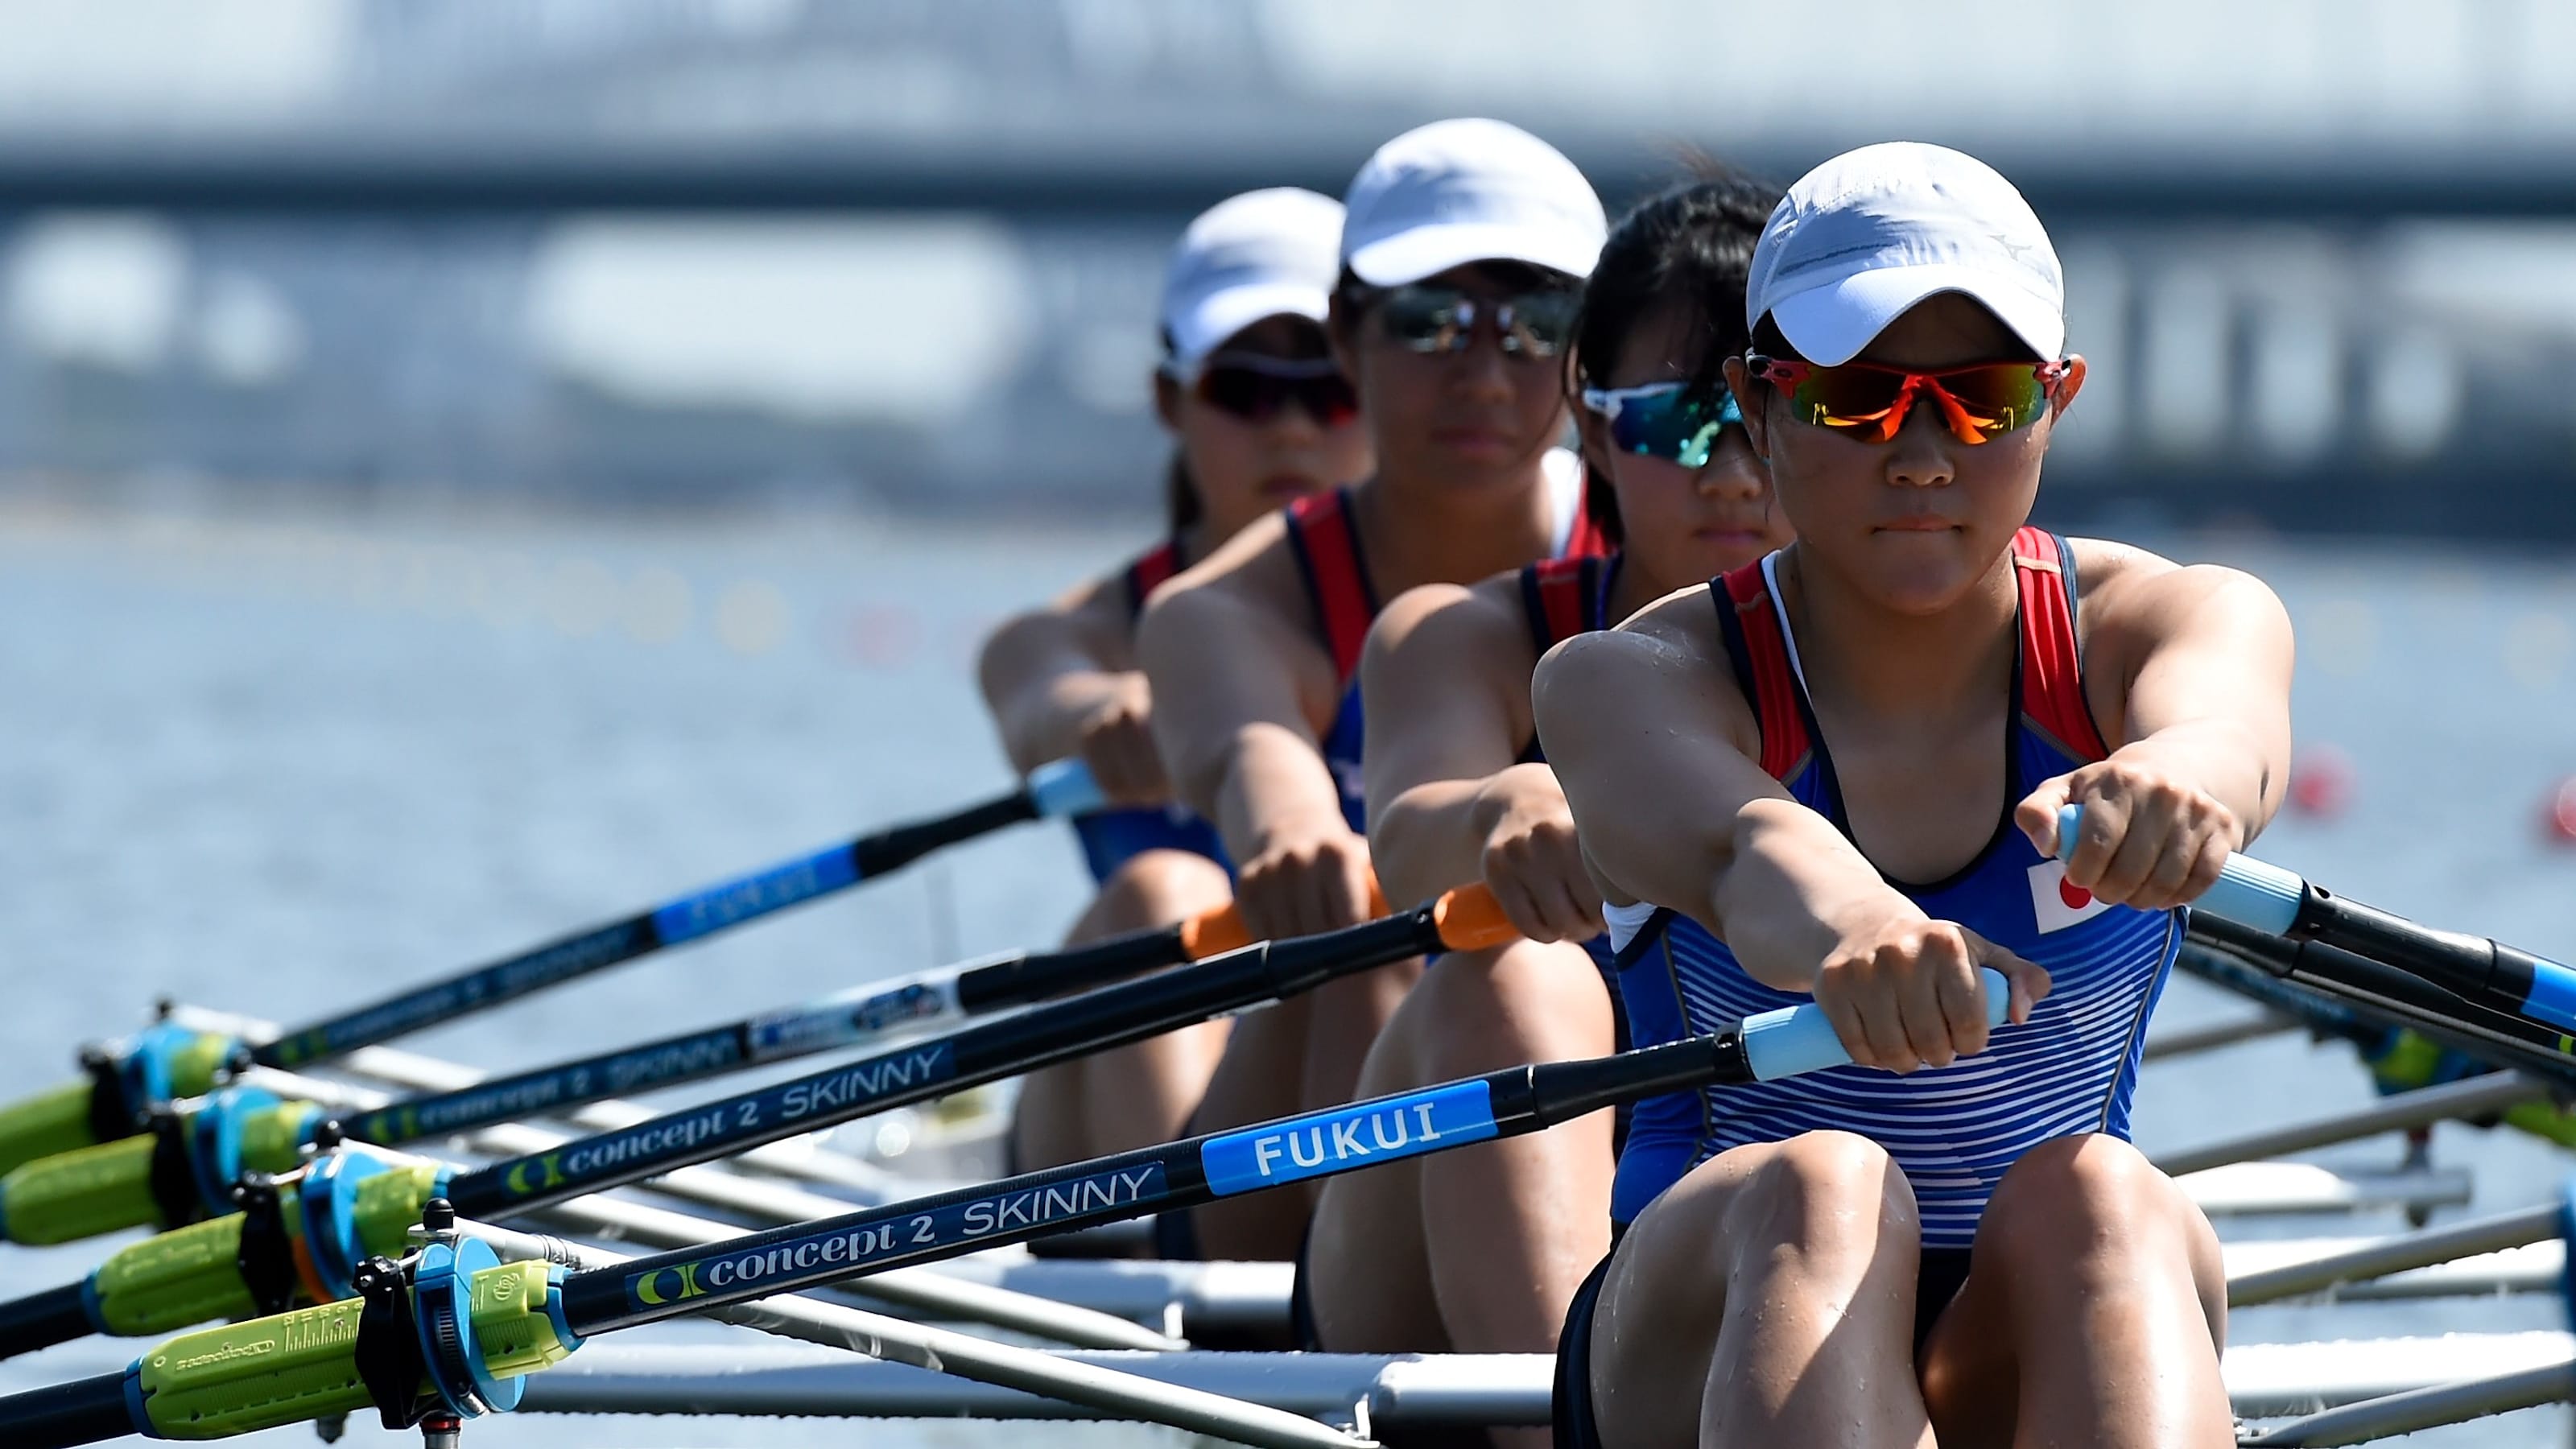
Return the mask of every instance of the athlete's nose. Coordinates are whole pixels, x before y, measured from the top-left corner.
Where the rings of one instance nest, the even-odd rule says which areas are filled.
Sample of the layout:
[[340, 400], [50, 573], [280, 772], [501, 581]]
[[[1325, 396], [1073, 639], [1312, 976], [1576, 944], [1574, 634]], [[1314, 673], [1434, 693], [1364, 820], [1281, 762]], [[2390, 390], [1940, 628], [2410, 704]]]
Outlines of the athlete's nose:
[[1918, 395], [1898, 431], [1886, 446], [1885, 477], [1890, 484], [1903, 487], [1941, 487], [1953, 482], [1957, 473], [1953, 451], [1956, 443], [1942, 419], [1937, 400]]

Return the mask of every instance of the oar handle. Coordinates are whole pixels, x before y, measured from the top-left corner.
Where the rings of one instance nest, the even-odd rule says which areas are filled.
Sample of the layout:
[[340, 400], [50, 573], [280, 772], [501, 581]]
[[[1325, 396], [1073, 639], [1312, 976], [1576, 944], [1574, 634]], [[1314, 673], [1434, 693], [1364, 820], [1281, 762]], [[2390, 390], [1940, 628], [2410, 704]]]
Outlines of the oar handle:
[[[2216, 884], [2191, 904], [2191, 910], [2276, 936], [2321, 942], [2414, 974], [2470, 1001], [2517, 1013], [2567, 1032], [2576, 1032], [2576, 969], [2483, 937], [2431, 928], [2325, 891], [2292, 872], [2231, 852]], [[2062, 806], [2058, 822], [2060, 856], [2071, 857], [2082, 818], [2081, 805]]]
[[1068, 758], [1041, 765], [1027, 775], [1024, 788], [1036, 815], [1042, 818], [1058, 819], [1097, 812], [1107, 807], [1106, 797], [1087, 766], [1080, 759]]
[[[1180, 927], [1182, 943], [1188, 959], [1195, 961], [1249, 946], [1255, 940], [1242, 917], [1237, 903], [1230, 902], [1225, 906], [1212, 908], [1182, 923]], [[1391, 914], [1391, 908], [1373, 874], [1370, 879], [1369, 915], [1373, 919]]]
[[[2271, 934], [2284, 935], [2292, 931], [2309, 888], [2306, 880], [2292, 872], [2236, 852], [2230, 854], [2217, 883], [2192, 904], [2192, 909]], [[2058, 854], [2061, 861], [2073, 858], [2084, 806], [2070, 803], [2060, 808], [2058, 820]]]
[[[1851, 1057], [1820, 1006], [1810, 1003], [1747, 1016], [1741, 1026], [1745, 1054], [1755, 1079], [1767, 1081], [1851, 1063]], [[2004, 1025], [2011, 1007], [2008, 979], [1992, 968], [1980, 968], [1984, 1005], [1990, 1027]]]

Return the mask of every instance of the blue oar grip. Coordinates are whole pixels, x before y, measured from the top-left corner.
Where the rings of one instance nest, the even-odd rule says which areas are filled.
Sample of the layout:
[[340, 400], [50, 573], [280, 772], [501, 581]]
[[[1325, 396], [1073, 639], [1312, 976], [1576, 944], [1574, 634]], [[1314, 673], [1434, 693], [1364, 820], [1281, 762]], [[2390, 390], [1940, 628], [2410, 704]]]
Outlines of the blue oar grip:
[[[2279, 936], [2292, 931], [2309, 888], [2304, 879], [2292, 872], [2238, 853], [2231, 853], [2218, 880], [2189, 908], [2245, 927]], [[2058, 836], [2060, 860], [2072, 858], [2083, 806], [2069, 803], [2059, 811]]]
[[2563, 1032], [2576, 1032], [2576, 969], [2542, 958], [2532, 957], [2531, 962], [2532, 980], [2521, 1007], [2526, 1014], [2557, 1027]]
[[1040, 817], [1058, 819], [1097, 812], [1105, 808], [1106, 798], [1086, 765], [1078, 759], [1064, 759], [1042, 765], [1028, 775], [1025, 787]]
[[[1757, 1080], [1770, 1081], [1801, 1073], [1850, 1064], [1851, 1059], [1822, 1009], [1812, 1003], [1744, 1017], [1740, 1028], [1747, 1062]], [[1994, 1027], [2004, 1025], [2010, 1006], [2009, 982], [1993, 968], [1980, 968], [1989, 1023]]]

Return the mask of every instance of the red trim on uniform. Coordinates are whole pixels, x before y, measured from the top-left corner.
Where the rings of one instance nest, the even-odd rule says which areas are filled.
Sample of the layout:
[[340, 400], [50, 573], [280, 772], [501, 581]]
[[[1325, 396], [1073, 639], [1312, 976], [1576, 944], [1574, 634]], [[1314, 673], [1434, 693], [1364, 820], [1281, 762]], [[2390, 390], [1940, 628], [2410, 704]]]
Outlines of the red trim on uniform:
[[2080, 759], [2099, 760], [2110, 754], [2090, 712], [2083, 685], [2072, 585], [2067, 573], [2074, 565], [2061, 549], [2056, 535], [2027, 525], [2017, 532], [2012, 549], [2019, 592], [2021, 628], [2021, 710], [2026, 719]]
[[1570, 556], [1539, 561], [1529, 566], [1542, 609], [1545, 634], [1550, 645], [1589, 630], [1586, 606], [1592, 575], [1587, 558]]
[[1579, 494], [1573, 522], [1560, 558], [1605, 557], [1617, 551], [1617, 544], [1601, 531], [1593, 519], [1584, 496], [1595, 483], [1587, 469], [1581, 485], [1584, 494]]
[[1126, 581], [1131, 613], [1139, 613], [1156, 588], [1180, 571], [1180, 554], [1177, 540], [1168, 540], [1137, 557], [1126, 568]]
[[1355, 676], [1373, 614], [1367, 584], [1362, 575], [1341, 491], [1337, 490], [1305, 496], [1288, 506], [1288, 525], [1298, 533], [1309, 572], [1310, 594], [1340, 681], [1347, 682]]
[[1747, 702], [1754, 707], [1761, 736], [1762, 769], [1776, 780], [1787, 781], [1810, 753], [1810, 743], [1798, 702], [1798, 687], [1776, 611], [1771, 600], [1759, 559], [1724, 575], [1723, 581], [1746, 645], [1756, 698]]

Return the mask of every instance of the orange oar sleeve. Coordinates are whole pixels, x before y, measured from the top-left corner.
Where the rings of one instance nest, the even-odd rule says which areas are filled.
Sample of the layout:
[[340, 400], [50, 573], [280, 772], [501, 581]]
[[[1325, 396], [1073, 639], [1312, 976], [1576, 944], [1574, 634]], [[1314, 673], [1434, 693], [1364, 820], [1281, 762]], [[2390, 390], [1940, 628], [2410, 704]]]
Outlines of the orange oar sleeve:
[[1434, 904], [1435, 918], [1443, 944], [1450, 950], [1472, 950], [1502, 945], [1519, 938], [1519, 932], [1508, 920], [1496, 899], [1483, 884], [1449, 890]]
[[[1250, 945], [1252, 938], [1235, 905], [1230, 903], [1223, 907], [1211, 909], [1180, 924], [1182, 943], [1188, 959], [1195, 961]], [[1373, 874], [1370, 881], [1370, 912], [1373, 919], [1390, 914], [1390, 908]]]

